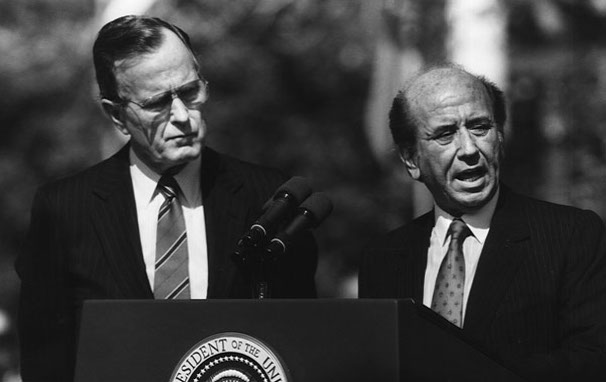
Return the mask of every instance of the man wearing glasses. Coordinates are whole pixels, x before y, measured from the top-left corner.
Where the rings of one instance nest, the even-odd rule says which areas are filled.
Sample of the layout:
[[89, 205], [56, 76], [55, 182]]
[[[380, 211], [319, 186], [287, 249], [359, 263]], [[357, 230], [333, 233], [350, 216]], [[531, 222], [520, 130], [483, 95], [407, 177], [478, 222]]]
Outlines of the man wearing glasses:
[[[177, 27], [157, 18], [137, 16], [126, 16], [110, 22], [100, 30], [93, 49], [94, 61], [103, 109], [118, 129], [130, 138], [129, 143], [112, 157], [74, 176], [46, 185], [39, 190], [33, 204], [31, 226], [26, 246], [16, 265], [22, 284], [19, 324], [21, 347], [22, 376], [24, 381], [70, 381], [73, 377], [78, 316], [84, 299], [172, 299], [251, 298], [250, 275], [233, 263], [230, 256], [238, 239], [259, 215], [261, 207], [285, 179], [278, 171], [263, 168], [220, 154], [205, 146], [207, 128], [200, 108], [208, 98], [209, 91], [186, 33]], [[315, 297], [314, 276], [318, 249], [310, 236], [293, 246], [296, 252], [279, 259], [270, 275], [273, 297]]]

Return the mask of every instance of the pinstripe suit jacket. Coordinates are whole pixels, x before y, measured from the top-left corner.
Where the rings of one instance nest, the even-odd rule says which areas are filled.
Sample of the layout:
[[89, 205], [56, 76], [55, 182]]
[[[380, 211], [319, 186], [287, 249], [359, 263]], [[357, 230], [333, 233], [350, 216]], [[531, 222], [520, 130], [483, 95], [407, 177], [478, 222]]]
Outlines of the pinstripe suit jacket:
[[[588, 380], [592, 378], [603, 380], [606, 367], [606, 244], [603, 223], [595, 213], [535, 200], [518, 195], [502, 186], [499, 200], [479, 262], [468, 301], [465, 323], [461, 333], [493, 356], [523, 375], [535, 380]], [[417, 301], [423, 301], [423, 285], [430, 235], [435, 221], [432, 211], [372, 242], [363, 254], [359, 277], [359, 297], [376, 298], [412, 298]]]
[[[153, 299], [153, 294], [146, 275], [139, 235], [134, 197], [130, 175], [127, 145], [114, 156], [76, 175], [42, 187], [37, 193], [33, 204], [30, 230], [24, 250], [17, 261], [16, 268], [22, 282], [20, 301], [19, 324], [23, 381], [66, 381], [72, 378], [78, 317], [82, 301], [88, 299]], [[207, 234], [209, 275], [208, 298], [250, 298], [249, 274], [237, 268], [230, 258], [238, 239], [259, 215], [261, 207], [285, 179], [279, 172], [237, 160], [205, 148], [202, 155], [202, 191]], [[292, 255], [278, 263], [271, 277], [273, 297], [315, 297], [314, 275], [317, 259], [317, 248], [312, 237], [308, 236], [301, 241]]]

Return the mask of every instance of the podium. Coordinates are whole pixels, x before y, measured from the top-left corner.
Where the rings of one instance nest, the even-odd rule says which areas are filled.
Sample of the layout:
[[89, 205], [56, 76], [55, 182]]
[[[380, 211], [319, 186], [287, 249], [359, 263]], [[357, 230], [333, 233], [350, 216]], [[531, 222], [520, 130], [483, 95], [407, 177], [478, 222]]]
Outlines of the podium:
[[[185, 301], [121, 300], [85, 301], [82, 311], [75, 382], [96, 382], [145, 381], [149, 382], [188, 381], [241, 381], [226, 371], [216, 372], [214, 379], [203, 372], [241, 359], [252, 368], [265, 372], [265, 380], [272, 382], [397, 381], [455, 381], [459, 380], [498, 381], [518, 381], [518, 377], [464, 341], [457, 329], [435, 319], [435, 314], [425, 307], [416, 305], [412, 300], [319, 299], [315, 300], [189, 300]], [[238, 347], [242, 345], [239, 354], [230, 352]]]

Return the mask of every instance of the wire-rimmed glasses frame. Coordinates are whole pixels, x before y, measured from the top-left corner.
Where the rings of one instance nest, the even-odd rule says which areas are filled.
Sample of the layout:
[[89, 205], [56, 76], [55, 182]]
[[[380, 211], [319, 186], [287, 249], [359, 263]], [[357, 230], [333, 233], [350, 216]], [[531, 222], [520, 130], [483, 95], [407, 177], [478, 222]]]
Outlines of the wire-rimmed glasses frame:
[[188, 109], [194, 109], [198, 106], [206, 102], [208, 98], [208, 82], [200, 76], [197, 79], [186, 83], [178, 87], [149, 97], [142, 101], [137, 101], [121, 98], [118, 103], [123, 106], [125, 106], [130, 103], [137, 105], [142, 110], [153, 114], [157, 114], [167, 112], [172, 106], [174, 99], [178, 98]]

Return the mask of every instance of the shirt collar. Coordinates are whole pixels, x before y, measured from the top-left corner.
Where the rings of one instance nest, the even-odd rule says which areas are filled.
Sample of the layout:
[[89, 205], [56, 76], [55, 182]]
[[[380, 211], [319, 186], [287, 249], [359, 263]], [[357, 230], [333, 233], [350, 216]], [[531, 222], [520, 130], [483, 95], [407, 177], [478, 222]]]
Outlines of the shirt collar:
[[[155, 194], [157, 184], [161, 176], [148, 167], [134, 152], [132, 147], [129, 152], [131, 171], [134, 187], [147, 202], [151, 202]], [[201, 163], [201, 159], [191, 161], [177, 174], [174, 177], [182, 191], [185, 201], [181, 201], [185, 204], [191, 205], [201, 199], [200, 179]]]
[[[491, 200], [479, 210], [471, 214], [465, 214], [460, 217], [467, 224], [471, 231], [473, 236], [483, 245], [488, 234], [492, 217], [496, 208], [500, 190], [498, 188], [497, 191]], [[434, 204], [434, 210], [435, 224], [434, 229], [439, 238], [443, 239], [442, 243], [445, 244], [447, 237], [446, 237], [448, 229], [454, 218], [454, 217], [443, 210], [436, 204]]]
[[201, 200], [201, 185], [200, 181], [201, 167], [201, 158], [194, 159], [196, 160], [188, 162], [184, 168], [179, 173], [174, 176], [179, 185], [184, 195], [187, 204], [192, 205], [200, 200]]

